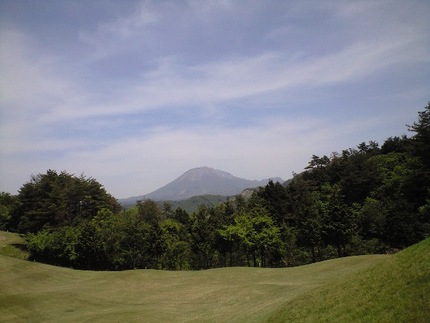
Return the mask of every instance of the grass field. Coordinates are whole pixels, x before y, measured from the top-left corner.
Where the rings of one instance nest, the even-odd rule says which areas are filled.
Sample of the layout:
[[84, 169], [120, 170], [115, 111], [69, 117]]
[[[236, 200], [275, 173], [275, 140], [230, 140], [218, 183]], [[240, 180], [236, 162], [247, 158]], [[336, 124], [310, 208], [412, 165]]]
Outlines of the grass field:
[[321, 288], [312, 290], [289, 301], [279, 310], [271, 316], [269, 322], [317, 322], [321, 321], [332, 322], [430, 322], [430, 237], [420, 243], [410, 247], [395, 255], [388, 256], [376, 266], [358, 274], [354, 274], [347, 278], [332, 282]]
[[[400, 313], [406, 313], [403, 318], [415, 318], [422, 321], [430, 319], [429, 312], [421, 306], [429, 301], [429, 267], [415, 266], [418, 258], [429, 265], [430, 239], [396, 255], [380, 255], [351, 257], [327, 261], [302, 267], [278, 269], [242, 268], [227, 268], [202, 271], [189, 271], [177, 272], [146, 270], [139, 270], [119, 272], [102, 272], [80, 271], [25, 261], [6, 256], [0, 254], [0, 321], [33, 322], [120, 322], [238, 322], [291, 321], [339, 321], [389, 321]], [[362, 309], [351, 309], [350, 306], [362, 306]], [[350, 298], [363, 298], [352, 303]], [[403, 287], [403, 292], [396, 287]]]
[[28, 258], [28, 253], [25, 249], [25, 242], [21, 236], [15, 233], [0, 231], [0, 255], [4, 255], [24, 260]]

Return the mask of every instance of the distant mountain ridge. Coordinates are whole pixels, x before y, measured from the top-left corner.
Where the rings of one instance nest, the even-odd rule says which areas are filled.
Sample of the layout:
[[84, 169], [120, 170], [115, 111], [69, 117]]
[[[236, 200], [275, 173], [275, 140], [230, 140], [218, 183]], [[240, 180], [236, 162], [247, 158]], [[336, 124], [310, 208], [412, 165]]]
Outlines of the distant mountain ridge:
[[132, 199], [136, 201], [144, 198], [160, 201], [168, 200], [175, 201], [184, 200], [194, 196], [205, 195], [214, 195], [231, 196], [239, 194], [245, 189], [250, 188], [254, 188], [266, 185], [270, 180], [283, 182], [282, 178], [274, 178], [259, 180], [249, 180], [237, 177], [227, 172], [205, 166], [194, 168], [189, 170], [179, 177], [166, 185], [148, 194], [121, 200], [120, 202], [128, 201], [129, 205]]

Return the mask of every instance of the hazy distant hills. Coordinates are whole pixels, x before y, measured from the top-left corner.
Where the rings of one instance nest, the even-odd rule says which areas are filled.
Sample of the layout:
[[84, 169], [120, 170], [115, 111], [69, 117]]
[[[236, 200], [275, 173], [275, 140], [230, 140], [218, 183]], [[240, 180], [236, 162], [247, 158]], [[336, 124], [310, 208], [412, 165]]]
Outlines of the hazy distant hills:
[[[164, 186], [146, 195], [138, 196], [120, 200], [121, 204], [134, 204], [137, 200], [150, 199], [157, 201], [175, 201], [184, 200], [194, 196], [207, 195], [212, 195], [231, 196], [239, 194], [245, 189], [249, 188], [253, 188], [266, 185], [270, 179], [256, 180], [250, 180], [236, 177], [227, 172], [207, 167], [200, 167], [191, 169], [176, 179]], [[274, 182], [278, 181], [281, 183], [284, 181], [280, 178], [271, 178]]]

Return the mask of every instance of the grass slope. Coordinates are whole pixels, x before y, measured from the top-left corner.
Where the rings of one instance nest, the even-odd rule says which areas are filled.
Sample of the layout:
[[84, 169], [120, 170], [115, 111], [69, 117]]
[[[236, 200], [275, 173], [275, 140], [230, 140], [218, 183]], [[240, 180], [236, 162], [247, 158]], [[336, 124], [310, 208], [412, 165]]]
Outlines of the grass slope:
[[20, 259], [28, 259], [28, 253], [26, 250], [25, 242], [23, 238], [19, 235], [15, 233], [6, 232], [4, 231], [0, 231], [0, 255], [8, 256]]
[[328, 285], [322, 288], [316, 289], [289, 301], [277, 312], [270, 317], [269, 322], [331, 322], [335, 321], [350, 322], [430, 322], [430, 237], [420, 243], [408, 248], [397, 254], [386, 258], [379, 265], [359, 274]]
[[[203, 271], [174, 272], [147, 270], [138, 270], [119, 272], [101, 272], [81, 271], [35, 263], [0, 255], [0, 321], [65, 322], [86, 321], [97, 322], [135, 321], [154, 322], [241, 322], [290, 321], [353, 320], [388, 321], [396, 315], [407, 318], [428, 319], [428, 314], [422, 306], [423, 302], [428, 302], [429, 288], [428, 268], [422, 264], [429, 261], [429, 240], [394, 256], [382, 255], [351, 257], [327, 261], [302, 267], [278, 269], [242, 268], [226, 268]], [[348, 298], [356, 299], [355, 294], [364, 301], [347, 302]], [[351, 310], [350, 306], [360, 306], [364, 308]], [[370, 292], [372, 302], [365, 301]], [[395, 282], [390, 283], [386, 280], [396, 278]], [[399, 291], [397, 286], [402, 286], [405, 290]], [[384, 310], [390, 313], [383, 317]], [[386, 298], [393, 293], [393, 298]]]

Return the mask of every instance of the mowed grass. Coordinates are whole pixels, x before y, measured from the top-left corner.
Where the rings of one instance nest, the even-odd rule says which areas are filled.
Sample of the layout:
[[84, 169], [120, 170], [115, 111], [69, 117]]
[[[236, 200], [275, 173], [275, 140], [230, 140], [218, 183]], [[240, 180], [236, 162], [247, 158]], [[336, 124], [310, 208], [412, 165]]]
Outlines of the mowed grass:
[[28, 252], [26, 251], [24, 239], [19, 235], [15, 233], [6, 232], [4, 231], [0, 231], [0, 255], [4, 255], [20, 259], [28, 259]]
[[[421, 244], [396, 255], [375, 255], [343, 258], [300, 267], [280, 269], [240, 268], [226, 268], [201, 271], [186, 271], [180, 272], [145, 270], [138, 270], [119, 272], [101, 272], [81, 271], [57, 267], [0, 256], [0, 321], [33, 322], [182, 322], [263, 322], [268, 320], [277, 321], [340, 321], [344, 320], [380, 321], [381, 311], [395, 311], [390, 304], [391, 299], [386, 299], [385, 280], [394, 278], [384, 270], [391, 270], [401, 262], [422, 258], [428, 262], [429, 244], [428, 240], [423, 248]], [[410, 288], [396, 296], [400, 303], [404, 297], [411, 297], [413, 301], [419, 294], [423, 298], [421, 302], [428, 301], [429, 284], [428, 269], [416, 268], [414, 263], [405, 263], [404, 268], [408, 273]], [[373, 295], [374, 303], [343, 303], [344, 299], [360, 293]], [[413, 308], [400, 308], [398, 312], [422, 312], [421, 318], [430, 318], [420, 304]], [[369, 315], [356, 311], [357, 315], [349, 316], [343, 312], [351, 312], [350, 306], [365, 306], [363, 312], [371, 311]], [[325, 315], [332, 312], [333, 316]], [[297, 306], [302, 307], [292, 311]]]
[[325, 287], [315, 289], [288, 301], [284, 306], [270, 317], [269, 322], [403, 322], [430, 322], [430, 237], [422, 242], [408, 248], [395, 255], [388, 256], [376, 266], [365, 271], [326, 285]]

